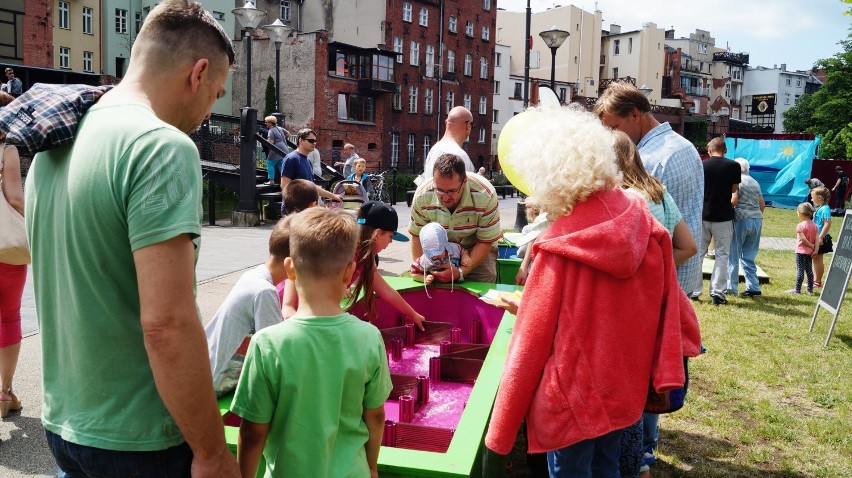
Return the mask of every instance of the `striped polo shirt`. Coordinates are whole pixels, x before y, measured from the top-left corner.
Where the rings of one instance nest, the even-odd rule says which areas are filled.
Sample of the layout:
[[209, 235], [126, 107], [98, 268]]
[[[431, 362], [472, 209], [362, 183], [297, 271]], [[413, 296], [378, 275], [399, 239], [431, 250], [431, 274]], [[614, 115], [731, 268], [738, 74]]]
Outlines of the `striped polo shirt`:
[[418, 187], [413, 200], [409, 230], [412, 235], [419, 235], [421, 228], [431, 222], [437, 222], [444, 226], [447, 231], [449, 241], [460, 244], [469, 251], [477, 242], [492, 243], [502, 238], [497, 195], [491, 183], [477, 174], [468, 172], [466, 184], [457, 207], [453, 212], [443, 206], [434, 190], [434, 181], [431, 177]]

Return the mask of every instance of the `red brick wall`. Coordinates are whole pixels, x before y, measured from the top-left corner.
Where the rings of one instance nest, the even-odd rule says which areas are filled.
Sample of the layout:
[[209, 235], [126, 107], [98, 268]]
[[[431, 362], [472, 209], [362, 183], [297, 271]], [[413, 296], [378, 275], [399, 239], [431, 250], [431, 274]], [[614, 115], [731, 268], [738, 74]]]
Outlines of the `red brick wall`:
[[49, 0], [27, 0], [25, 4], [25, 12], [23, 28], [23, 40], [24, 46], [23, 64], [30, 66], [53, 68], [52, 46], [53, 42], [52, 38], [53, 18], [52, 10], [53, 2]]

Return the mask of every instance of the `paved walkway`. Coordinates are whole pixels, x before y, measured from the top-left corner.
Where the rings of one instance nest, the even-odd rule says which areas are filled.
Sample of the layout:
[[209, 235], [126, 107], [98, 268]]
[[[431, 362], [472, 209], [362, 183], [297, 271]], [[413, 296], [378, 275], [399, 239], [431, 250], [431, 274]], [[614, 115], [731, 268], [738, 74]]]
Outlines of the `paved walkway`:
[[[25, 405], [20, 414], [15, 413], [0, 423], [0, 476], [6, 478], [55, 476], [55, 464], [47, 447], [40, 421], [41, 405], [41, 348], [37, 332], [37, 322], [32, 291], [32, 279], [30, 274], [25, 291], [22, 316], [24, 336], [14, 389]], [[203, 227], [201, 252], [196, 270], [198, 284], [197, 301], [204, 320], [209, 320], [244, 270], [261, 263], [266, 259], [270, 224], [255, 228], [239, 228], [223, 226]], [[411, 257], [408, 243], [393, 242], [383, 254], [380, 269], [385, 274], [396, 275], [408, 269]], [[500, 199], [500, 211], [503, 229], [514, 227], [517, 208], [517, 198]], [[760, 248], [794, 250], [795, 239], [779, 238], [763, 238]], [[400, 218], [401, 232], [406, 233], [405, 229], [410, 211], [404, 202], [395, 206]]]

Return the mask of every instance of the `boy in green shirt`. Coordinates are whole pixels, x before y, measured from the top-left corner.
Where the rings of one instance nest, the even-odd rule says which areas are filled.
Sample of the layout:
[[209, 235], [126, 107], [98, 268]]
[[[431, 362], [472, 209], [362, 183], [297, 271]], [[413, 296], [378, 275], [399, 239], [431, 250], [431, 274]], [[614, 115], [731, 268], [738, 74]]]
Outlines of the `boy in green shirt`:
[[241, 419], [238, 459], [243, 477], [255, 476], [261, 453], [267, 462], [264, 476], [377, 477], [377, 461], [385, 419], [384, 404], [392, 388], [384, 344], [378, 328], [342, 311], [340, 304], [355, 269], [354, 257], [359, 228], [351, 215], [322, 208], [311, 208], [294, 216], [290, 223], [290, 255], [284, 263], [289, 279], [294, 280], [300, 301], [296, 314], [282, 323], [265, 328], [253, 336], [231, 408]]

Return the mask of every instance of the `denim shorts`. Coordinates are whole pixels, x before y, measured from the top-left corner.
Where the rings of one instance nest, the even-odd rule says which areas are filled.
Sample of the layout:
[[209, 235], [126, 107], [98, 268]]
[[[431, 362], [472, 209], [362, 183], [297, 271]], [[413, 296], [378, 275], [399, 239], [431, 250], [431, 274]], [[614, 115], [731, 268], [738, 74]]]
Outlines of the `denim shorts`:
[[46, 430], [47, 442], [60, 470], [57, 476], [72, 478], [90, 478], [125, 477], [132, 476], [138, 478], [187, 478], [191, 477], [192, 452], [188, 445], [184, 443], [167, 449], [155, 451], [114, 451], [80, 445], [64, 440], [58, 435]]

